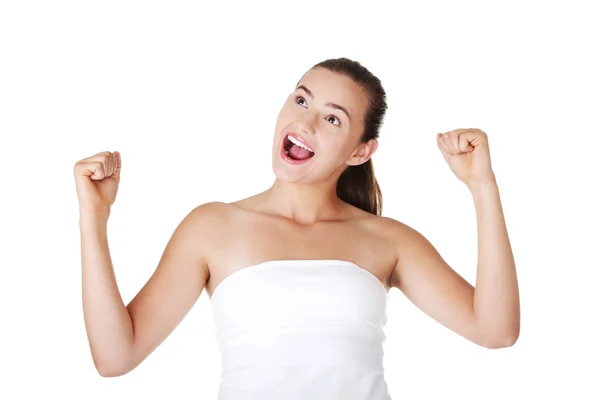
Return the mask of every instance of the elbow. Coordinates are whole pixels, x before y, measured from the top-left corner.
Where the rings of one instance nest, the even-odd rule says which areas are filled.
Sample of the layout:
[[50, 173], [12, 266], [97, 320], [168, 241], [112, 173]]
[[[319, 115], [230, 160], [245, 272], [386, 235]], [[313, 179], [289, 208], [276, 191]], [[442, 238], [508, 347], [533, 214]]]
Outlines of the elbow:
[[519, 337], [520, 333], [519, 329], [514, 329], [507, 332], [499, 332], [489, 333], [483, 336], [483, 338], [477, 343], [481, 346], [488, 349], [498, 349], [512, 347], [517, 341]]
[[97, 368], [97, 372], [98, 372], [100, 376], [108, 378], [111, 377], [119, 377], [124, 375], [128, 373], [129, 371], [125, 369], [105, 368]]
[[118, 377], [126, 374], [128, 372], [127, 371], [115, 369], [103, 368], [97, 368], [99, 375], [106, 378], [111, 377]]
[[517, 339], [518, 338], [508, 337], [506, 338], [490, 340], [479, 343], [482, 347], [489, 349], [498, 349], [511, 347], [516, 343]]
[[100, 376], [108, 378], [111, 377], [117, 377], [122, 376], [126, 374], [131, 370], [124, 365], [125, 364], [120, 363], [100, 361], [94, 360], [94, 363], [96, 370]]
[[117, 377], [122, 376], [134, 369], [137, 364], [135, 360], [138, 358], [134, 352], [133, 345], [125, 347], [121, 346], [112, 346], [109, 351], [100, 351], [99, 349], [93, 348], [91, 354], [94, 366], [98, 374], [102, 377]]

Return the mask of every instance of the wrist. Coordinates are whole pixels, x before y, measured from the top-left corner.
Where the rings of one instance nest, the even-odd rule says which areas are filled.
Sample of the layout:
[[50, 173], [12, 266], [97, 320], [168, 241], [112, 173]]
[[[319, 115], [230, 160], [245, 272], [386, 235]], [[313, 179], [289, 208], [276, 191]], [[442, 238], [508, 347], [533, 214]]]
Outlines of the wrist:
[[483, 191], [486, 191], [492, 189], [496, 189], [498, 185], [495, 176], [493, 176], [489, 178], [484, 180], [473, 182], [467, 183], [467, 186], [472, 193]]
[[79, 212], [79, 217], [80, 221], [86, 222], [101, 223], [106, 223], [110, 215], [110, 208], [85, 208], [80, 207]]

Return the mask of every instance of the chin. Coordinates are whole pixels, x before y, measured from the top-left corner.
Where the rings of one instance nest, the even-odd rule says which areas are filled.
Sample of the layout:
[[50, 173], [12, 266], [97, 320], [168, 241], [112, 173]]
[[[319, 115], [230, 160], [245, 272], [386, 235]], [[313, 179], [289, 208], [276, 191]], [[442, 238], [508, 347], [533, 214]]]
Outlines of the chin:
[[300, 182], [307, 183], [309, 175], [307, 169], [303, 168], [296, 168], [292, 165], [288, 164], [280, 158], [274, 157], [272, 164], [272, 170], [277, 179], [284, 182], [295, 183]]
[[284, 161], [274, 158], [272, 164], [272, 170], [276, 178], [281, 181], [288, 182], [297, 182], [301, 180], [304, 176], [304, 174], [289, 169], [286, 165], [283, 165]]

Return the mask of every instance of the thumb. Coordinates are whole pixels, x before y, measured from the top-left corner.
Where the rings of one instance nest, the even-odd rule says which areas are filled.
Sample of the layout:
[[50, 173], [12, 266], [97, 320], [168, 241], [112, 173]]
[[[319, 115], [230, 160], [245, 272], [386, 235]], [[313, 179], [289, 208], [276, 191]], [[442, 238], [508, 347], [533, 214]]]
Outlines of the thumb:
[[474, 148], [474, 146], [470, 144], [468, 136], [466, 133], [462, 133], [464, 134], [459, 135], [459, 147], [460, 151], [467, 152], [471, 152]]
[[121, 167], [121, 154], [117, 151], [114, 152], [115, 156], [116, 166], [114, 173], [112, 174], [117, 177], [120, 177]]

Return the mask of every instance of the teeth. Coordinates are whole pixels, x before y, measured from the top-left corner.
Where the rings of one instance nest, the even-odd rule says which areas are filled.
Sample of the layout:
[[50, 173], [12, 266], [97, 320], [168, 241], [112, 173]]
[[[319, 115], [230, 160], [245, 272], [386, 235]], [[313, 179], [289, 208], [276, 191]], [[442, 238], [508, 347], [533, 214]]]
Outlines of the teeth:
[[293, 143], [298, 146], [311, 152], [313, 153], [315, 152], [311, 149], [302, 144], [302, 143], [295, 138], [291, 136], [288, 135], [288, 139]]

